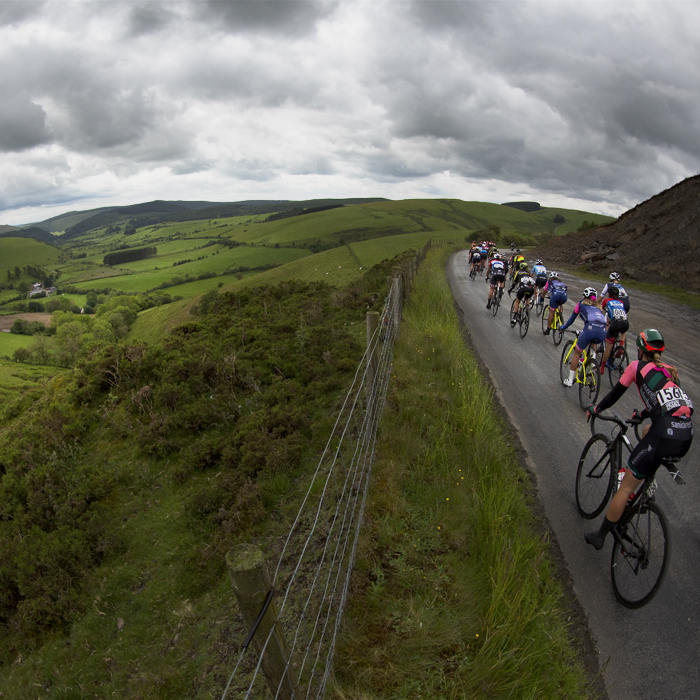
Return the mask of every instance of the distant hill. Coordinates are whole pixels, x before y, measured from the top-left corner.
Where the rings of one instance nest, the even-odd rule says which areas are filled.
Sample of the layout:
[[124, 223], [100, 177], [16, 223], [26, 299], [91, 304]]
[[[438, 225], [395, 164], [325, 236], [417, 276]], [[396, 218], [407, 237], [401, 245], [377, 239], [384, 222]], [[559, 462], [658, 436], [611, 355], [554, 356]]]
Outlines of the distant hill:
[[607, 226], [554, 238], [536, 252], [547, 261], [562, 262], [573, 265], [587, 264], [592, 271], [605, 274], [616, 271], [624, 277], [644, 282], [682, 286], [700, 292], [700, 257], [697, 250], [700, 245], [700, 174], [687, 179], [639, 204], [619, 217], [616, 221]]
[[18, 228], [10, 225], [0, 225], [0, 233], [4, 233], [18, 230]]
[[50, 244], [55, 245], [57, 241], [56, 237], [49, 233], [45, 230], [37, 226], [30, 227], [18, 229], [13, 229], [0, 233], [0, 238], [31, 238], [35, 240]]

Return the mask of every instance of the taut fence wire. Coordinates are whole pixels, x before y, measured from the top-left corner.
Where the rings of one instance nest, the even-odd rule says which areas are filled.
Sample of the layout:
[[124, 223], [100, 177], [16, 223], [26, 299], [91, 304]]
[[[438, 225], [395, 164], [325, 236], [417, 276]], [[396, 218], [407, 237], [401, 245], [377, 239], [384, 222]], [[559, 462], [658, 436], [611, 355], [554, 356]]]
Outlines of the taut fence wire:
[[375, 452], [378, 426], [386, 399], [392, 365], [393, 348], [399, 329], [404, 299], [408, 296], [415, 272], [431, 246], [430, 240], [414, 259], [394, 268], [392, 276], [387, 278], [387, 297], [381, 313], [367, 314], [367, 347], [339, 411], [300, 508], [288, 533], [281, 553], [275, 565], [268, 570], [260, 551], [249, 545], [243, 545], [227, 554], [227, 564], [244, 621], [250, 629], [222, 697], [297, 700], [323, 697], [333, 671], [333, 659], [353, 567]]

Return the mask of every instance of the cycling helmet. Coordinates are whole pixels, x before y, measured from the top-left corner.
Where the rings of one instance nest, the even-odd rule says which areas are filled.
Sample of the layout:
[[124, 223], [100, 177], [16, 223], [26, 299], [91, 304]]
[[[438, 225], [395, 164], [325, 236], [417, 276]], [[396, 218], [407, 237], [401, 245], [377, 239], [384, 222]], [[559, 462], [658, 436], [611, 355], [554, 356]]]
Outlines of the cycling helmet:
[[559, 273], [555, 271], [551, 271], [548, 275], [549, 279], [558, 279], [559, 277]]
[[541, 259], [537, 259], [535, 262], [536, 265], [542, 265], [544, 264], [542, 260]]
[[584, 289], [583, 293], [583, 297], [586, 298], [595, 300], [597, 297], [597, 290], [592, 287], [588, 287]]
[[636, 344], [639, 349], [645, 352], [663, 352], [665, 348], [664, 340], [660, 332], [655, 329], [645, 329], [638, 334]]
[[518, 266], [518, 269], [521, 270], [525, 270], [527, 269], [527, 265], [525, 261], [521, 261]]
[[608, 295], [611, 297], [619, 297], [620, 292], [619, 288], [613, 285], [609, 285], [608, 290]]
[[617, 281], [620, 279], [620, 275], [618, 273], [614, 272], [612, 272], [609, 277], [609, 280], [612, 281]]

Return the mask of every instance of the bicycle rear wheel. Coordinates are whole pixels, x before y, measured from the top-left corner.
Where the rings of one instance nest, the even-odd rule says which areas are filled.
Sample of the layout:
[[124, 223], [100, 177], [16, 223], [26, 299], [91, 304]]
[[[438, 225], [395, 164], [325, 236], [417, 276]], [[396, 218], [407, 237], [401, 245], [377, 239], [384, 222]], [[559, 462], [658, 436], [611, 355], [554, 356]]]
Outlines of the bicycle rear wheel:
[[520, 335], [523, 339], [527, 334], [529, 327], [530, 318], [529, 311], [529, 305], [527, 305], [521, 310], [520, 327]]
[[562, 328], [563, 322], [561, 312], [557, 309], [555, 312], [555, 316], [553, 320], [553, 326], [552, 335], [553, 341], [555, 346], [559, 346], [564, 336], [564, 332]]
[[619, 346], [616, 346], [620, 349], [615, 353], [615, 348], [609, 360], [613, 363], [613, 368], [609, 368], [608, 375], [611, 387], [614, 387], [616, 383], [617, 383], [627, 367], [629, 363], [629, 358], [626, 350]]
[[535, 311], [537, 316], [540, 316], [542, 313], [544, 305], [543, 303], [543, 299], [539, 296], [535, 305]]
[[509, 318], [511, 327], [512, 329], [515, 325], [516, 317], [515, 315], [514, 308], [516, 302], [515, 298], [511, 305], [510, 314]]
[[629, 523], [622, 528], [621, 539], [616, 538], [611, 560], [611, 573], [613, 590], [619, 602], [627, 608], [639, 608], [650, 602], [660, 588], [667, 570], [671, 552], [670, 532], [666, 518], [660, 507], [654, 501], [647, 501], [637, 517], [636, 510]]
[[549, 315], [548, 308], [545, 308], [542, 314], [541, 319], [542, 332], [545, 333], [548, 326], [548, 321]]
[[500, 305], [500, 301], [501, 295], [500, 295], [498, 290], [497, 290], [494, 295], [494, 296], [492, 300], [492, 313], [494, 317], [497, 315], [498, 309]]
[[596, 402], [598, 396], [600, 385], [600, 380], [597, 362], [591, 358], [586, 365], [584, 371], [583, 382], [579, 384], [579, 398], [581, 407], [585, 410], [592, 404]]
[[577, 507], [581, 516], [587, 519], [595, 518], [603, 511], [610, 497], [613, 487], [614, 476], [612, 443], [603, 435], [597, 434], [589, 439], [582, 452], [577, 469], [575, 490]]
[[560, 377], [562, 385], [569, 375], [570, 365], [571, 358], [568, 355], [575, 341], [569, 340], [565, 345], [561, 355], [560, 364]]

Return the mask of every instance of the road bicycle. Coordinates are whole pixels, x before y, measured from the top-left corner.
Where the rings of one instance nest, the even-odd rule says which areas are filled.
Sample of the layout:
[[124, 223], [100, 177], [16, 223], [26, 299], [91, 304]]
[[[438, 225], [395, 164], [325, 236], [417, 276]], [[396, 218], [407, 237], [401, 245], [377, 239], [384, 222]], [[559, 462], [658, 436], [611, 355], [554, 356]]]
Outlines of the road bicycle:
[[517, 299], [513, 300], [510, 312], [510, 322], [511, 328], [514, 328], [516, 324], [519, 324], [519, 329], [521, 338], [524, 338], [527, 334], [529, 328], [530, 314], [530, 297], [524, 297], [519, 307], [517, 314], [514, 311], [514, 307]]
[[[638, 608], [648, 603], [658, 591], [667, 570], [670, 557], [670, 532], [663, 509], [655, 502], [656, 480], [653, 476], [643, 481], [626, 505], [623, 515], [612, 531], [614, 542], [611, 560], [611, 575], [613, 591], [619, 602], [629, 608]], [[636, 435], [641, 419], [624, 420], [616, 414], [611, 415], [599, 414], [592, 418], [591, 428], [592, 436], [584, 448], [577, 467], [575, 488], [577, 508], [583, 518], [592, 519], [600, 515], [611, 497], [618, 489], [620, 472], [624, 473], [622, 444], [631, 452], [633, 448], [626, 434], [630, 425], [634, 425]], [[680, 458], [667, 458], [661, 461], [678, 484], [685, 483], [676, 466]], [[595, 432], [595, 419], [616, 423], [613, 438]]]
[[494, 317], [496, 316], [500, 305], [503, 294], [503, 287], [497, 287], [492, 299], [491, 303], [491, 307], [492, 313]]
[[615, 337], [610, 355], [608, 361], [608, 375], [611, 387], [614, 387], [619, 380], [629, 364], [629, 356], [624, 346], [620, 341], [620, 334], [618, 333]]
[[544, 315], [543, 318], [547, 315], [542, 313], [545, 307], [545, 297], [543, 289], [538, 287], [536, 291], [536, 294], [533, 306], [537, 316]]
[[[579, 389], [579, 399], [581, 407], [585, 410], [592, 404], [596, 402], [600, 386], [597, 361], [596, 360], [597, 344], [594, 340], [588, 348], [584, 349], [581, 354], [575, 376]], [[576, 340], [569, 340], [564, 346], [560, 362], [560, 377], [562, 384], [568, 379], [571, 361], [576, 344]], [[581, 331], [565, 331], [573, 334], [578, 338]]]
[[[564, 323], [561, 305], [557, 305], [555, 308], [554, 315], [550, 332], [555, 346], [559, 346], [562, 341], [564, 334], [563, 328]], [[547, 309], [542, 316], [542, 332], [545, 333], [547, 328], [549, 314]]]

